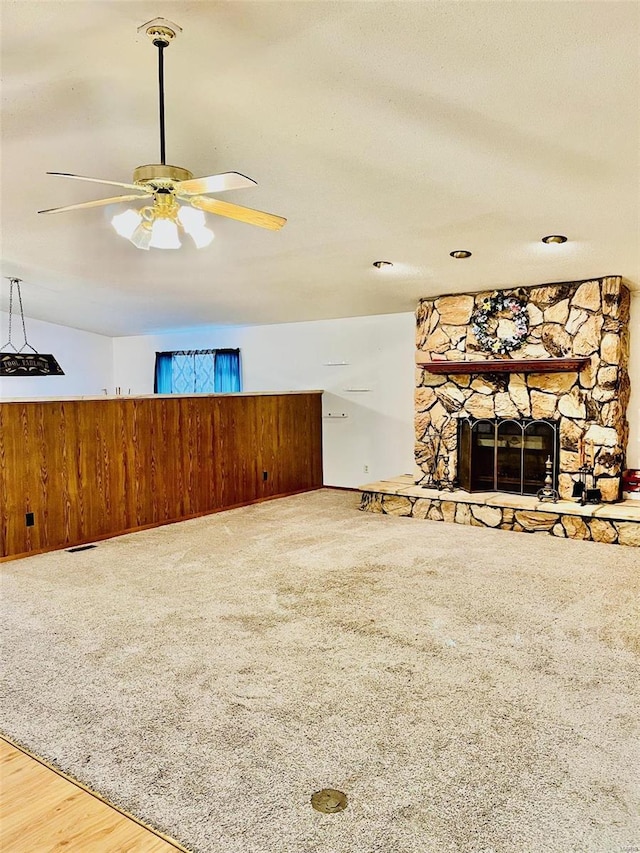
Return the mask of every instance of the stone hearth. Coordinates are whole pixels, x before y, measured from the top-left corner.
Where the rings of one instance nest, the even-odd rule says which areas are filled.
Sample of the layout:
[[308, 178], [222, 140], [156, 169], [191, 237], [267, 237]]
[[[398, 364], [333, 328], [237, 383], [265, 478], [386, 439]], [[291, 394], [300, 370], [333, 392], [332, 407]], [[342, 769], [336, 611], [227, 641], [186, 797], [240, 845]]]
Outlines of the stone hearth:
[[[421, 300], [416, 311], [417, 362], [415, 412], [417, 472], [413, 482], [423, 486], [456, 479], [458, 468], [458, 423], [461, 418], [537, 418], [556, 422], [559, 431], [558, 490], [562, 499], [570, 499], [586, 447], [593, 460], [594, 474], [604, 502], [616, 502], [620, 496], [620, 477], [624, 469], [628, 430], [626, 411], [629, 397], [628, 356], [629, 292], [618, 276], [579, 282], [561, 283], [493, 292], [468, 293]], [[487, 341], [479, 342], [472, 319], [495, 294], [526, 306], [526, 319], [518, 329], [505, 313], [492, 317], [494, 340], [519, 332], [518, 344], [503, 354], [488, 350]], [[499, 358], [501, 367], [513, 359], [515, 371], [485, 372], [481, 363]], [[579, 366], [568, 369], [548, 364], [552, 359], [583, 359]], [[443, 372], [443, 362], [452, 362], [452, 373]], [[541, 360], [541, 372], [536, 372], [530, 361]], [[437, 363], [437, 372], [430, 372], [428, 363]], [[477, 506], [487, 506], [480, 498]]]
[[542, 503], [535, 496], [498, 493], [469, 493], [461, 490], [441, 491], [415, 485], [413, 475], [407, 474], [362, 486], [361, 509], [370, 512], [483, 527], [489, 527], [528, 533], [544, 533], [559, 537], [640, 547], [640, 500], [627, 500], [608, 505], [582, 505], [575, 501], [561, 500], [556, 503]]

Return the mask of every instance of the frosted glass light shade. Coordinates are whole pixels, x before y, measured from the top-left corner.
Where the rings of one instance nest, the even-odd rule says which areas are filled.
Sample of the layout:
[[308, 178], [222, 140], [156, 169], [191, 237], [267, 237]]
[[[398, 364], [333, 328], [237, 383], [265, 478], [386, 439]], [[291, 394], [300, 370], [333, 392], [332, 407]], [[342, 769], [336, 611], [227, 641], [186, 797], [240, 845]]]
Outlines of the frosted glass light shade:
[[181, 244], [176, 223], [171, 220], [163, 218], [155, 218], [151, 231], [151, 240], [149, 245], [153, 248], [170, 249], [176, 249], [180, 248]]
[[206, 218], [203, 211], [185, 205], [180, 207], [178, 214], [178, 218], [187, 233], [190, 234], [206, 226]]
[[136, 229], [142, 220], [142, 218], [138, 212], [132, 209], [128, 209], [122, 213], [112, 217], [111, 224], [119, 235], [124, 237], [130, 239]]
[[198, 249], [206, 247], [211, 243], [215, 236], [213, 231], [208, 228], [203, 226], [203, 227], [196, 229], [192, 229], [189, 233], [195, 244]]
[[152, 234], [150, 226], [142, 220], [129, 239], [138, 249], [149, 250]]

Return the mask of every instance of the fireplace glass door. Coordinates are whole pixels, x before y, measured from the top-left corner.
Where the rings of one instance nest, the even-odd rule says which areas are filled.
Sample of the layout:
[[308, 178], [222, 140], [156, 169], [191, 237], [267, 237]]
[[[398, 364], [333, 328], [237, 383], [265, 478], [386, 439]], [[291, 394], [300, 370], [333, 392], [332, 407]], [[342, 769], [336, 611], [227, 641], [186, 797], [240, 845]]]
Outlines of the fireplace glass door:
[[497, 491], [512, 492], [520, 494], [525, 493], [523, 489], [523, 431], [519, 423], [512, 421], [505, 421], [497, 424], [496, 463], [496, 474], [495, 487]]
[[551, 458], [553, 486], [557, 488], [557, 423], [544, 420], [483, 419], [479, 420], [465, 419], [459, 423], [458, 442], [458, 475], [460, 486], [469, 491], [497, 491], [521, 494], [535, 494], [543, 487], [546, 474], [546, 459]]
[[471, 476], [471, 491], [494, 491], [496, 446], [495, 424], [490, 421], [479, 421], [471, 431], [471, 442], [470, 446], [471, 452], [470, 464]]

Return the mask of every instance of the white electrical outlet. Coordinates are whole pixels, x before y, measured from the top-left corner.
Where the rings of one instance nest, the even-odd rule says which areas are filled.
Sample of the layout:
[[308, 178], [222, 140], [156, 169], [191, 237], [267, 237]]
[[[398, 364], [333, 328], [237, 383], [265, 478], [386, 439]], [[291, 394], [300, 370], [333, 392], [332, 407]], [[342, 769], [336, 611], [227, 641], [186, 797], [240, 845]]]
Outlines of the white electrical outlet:
[[369, 467], [366, 463], [363, 467], [363, 472], [365, 473], [369, 473]]

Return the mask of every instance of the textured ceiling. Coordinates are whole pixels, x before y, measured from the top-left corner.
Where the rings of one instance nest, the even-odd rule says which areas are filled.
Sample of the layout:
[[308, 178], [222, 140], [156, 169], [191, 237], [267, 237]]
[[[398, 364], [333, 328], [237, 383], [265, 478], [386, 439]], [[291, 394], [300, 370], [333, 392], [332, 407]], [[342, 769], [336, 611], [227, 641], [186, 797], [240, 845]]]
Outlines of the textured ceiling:
[[[25, 313], [30, 316], [115, 336], [214, 323], [271, 323], [413, 310], [418, 297], [467, 290], [622, 274], [634, 288], [640, 281], [639, 210], [639, 4], [619, 2], [205, 2], [72, 2], [5, 0], [2, 5], [2, 274], [24, 278]], [[109, 224], [114, 207], [39, 217], [37, 210], [113, 195], [112, 188], [45, 176], [47, 170], [129, 181], [135, 166], [159, 161], [156, 50], [136, 27], [160, 14], [178, 23], [184, 31], [166, 53], [167, 161], [201, 175], [235, 169], [257, 180], [258, 187], [225, 193], [223, 199], [288, 217], [288, 224], [278, 233], [209, 215], [216, 238], [210, 248], [142, 252], [115, 234]], [[544, 246], [539, 238], [558, 231], [571, 239], [565, 246]], [[451, 260], [449, 252], [460, 247], [474, 252], [469, 260]], [[395, 262], [390, 272], [374, 270], [377, 258]], [[7, 307], [8, 285], [2, 284], [3, 306]]]

